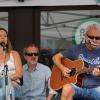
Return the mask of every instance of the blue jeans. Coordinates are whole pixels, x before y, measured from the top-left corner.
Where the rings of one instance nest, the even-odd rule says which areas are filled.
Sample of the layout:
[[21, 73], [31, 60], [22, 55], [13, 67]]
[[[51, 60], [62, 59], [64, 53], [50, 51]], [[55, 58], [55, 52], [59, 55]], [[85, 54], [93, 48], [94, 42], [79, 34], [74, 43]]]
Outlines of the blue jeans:
[[78, 98], [76, 97], [81, 98], [86, 98], [86, 100], [89, 100], [87, 99], [92, 100], [100, 100], [100, 86], [95, 88], [87, 88], [89, 89], [85, 88], [82, 88], [77, 86], [73, 84], [72, 85], [73, 89], [74, 87], [75, 93], [74, 98]]

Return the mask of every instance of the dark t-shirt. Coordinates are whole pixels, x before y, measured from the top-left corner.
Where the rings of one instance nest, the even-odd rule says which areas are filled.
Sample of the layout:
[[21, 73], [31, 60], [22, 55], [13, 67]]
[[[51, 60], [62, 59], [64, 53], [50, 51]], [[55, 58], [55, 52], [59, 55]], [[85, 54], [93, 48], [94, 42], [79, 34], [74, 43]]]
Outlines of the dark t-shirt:
[[[72, 60], [82, 59], [84, 62], [89, 63], [87, 64], [91, 67], [96, 67], [98, 64], [100, 67], [100, 48], [97, 49], [93, 51], [89, 51], [85, 46], [85, 44], [80, 44], [78, 45], [73, 47], [67, 50], [65, 50], [61, 52], [64, 56], [66, 58], [68, 58]], [[83, 87], [90, 88], [91, 88], [95, 87], [100, 86], [100, 77], [96, 76], [95, 77], [92, 73], [88, 73], [84, 78], [82, 83]]]

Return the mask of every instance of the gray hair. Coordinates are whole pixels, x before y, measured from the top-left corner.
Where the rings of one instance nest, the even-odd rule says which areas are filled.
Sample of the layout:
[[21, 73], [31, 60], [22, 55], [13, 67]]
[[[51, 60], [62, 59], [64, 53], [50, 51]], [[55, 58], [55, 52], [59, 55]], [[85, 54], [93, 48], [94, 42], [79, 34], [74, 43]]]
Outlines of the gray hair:
[[93, 25], [89, 25], [86, 29], [85, 34], [86, 34], [93, 29], [96, 29], [99, 33], [100, 31], [100, 24], [91, 24]]

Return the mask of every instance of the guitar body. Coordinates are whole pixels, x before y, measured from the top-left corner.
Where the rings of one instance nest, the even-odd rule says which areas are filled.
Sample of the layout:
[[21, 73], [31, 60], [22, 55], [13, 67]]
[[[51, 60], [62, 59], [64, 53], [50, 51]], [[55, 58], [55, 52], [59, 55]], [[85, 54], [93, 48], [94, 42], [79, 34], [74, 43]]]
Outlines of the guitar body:
[[53, 66], [51, 75], [50, 80], [50, 87], [55, 90], [59, 90], [60, 89], [66, 84], [70, 84], [71, 83], [76, 84], [77, 82], [78, 73], [77, 75], [76, 72], [81, 71], [79, 70], [83, 69], [84, 65], [84, 62], [81, 60], [75, 60], [73, 61], [67, 58], [63, 58], [62, 61], [61, 61], [64, 66], [72, 70], [73, 68], [73, 71], [70, 76], [70, 78], [64, 77], [62, 74], [61, 70], [55, 65]]

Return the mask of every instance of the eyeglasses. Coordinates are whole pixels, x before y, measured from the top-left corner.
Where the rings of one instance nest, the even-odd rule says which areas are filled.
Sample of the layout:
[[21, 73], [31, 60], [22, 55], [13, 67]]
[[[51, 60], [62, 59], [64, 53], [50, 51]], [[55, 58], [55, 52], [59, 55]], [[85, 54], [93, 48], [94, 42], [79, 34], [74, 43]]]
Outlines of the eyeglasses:
[[30, 56], [34, 56], [32, 55], [37, 56], [40, 54], [38, 53], [25, 53], [25, 55]]
[[100, 37], [96, 36], [90, 36], [88, 35], [86, 36], [92, 40], [95, 38], [95, 40], [100, 40]]

